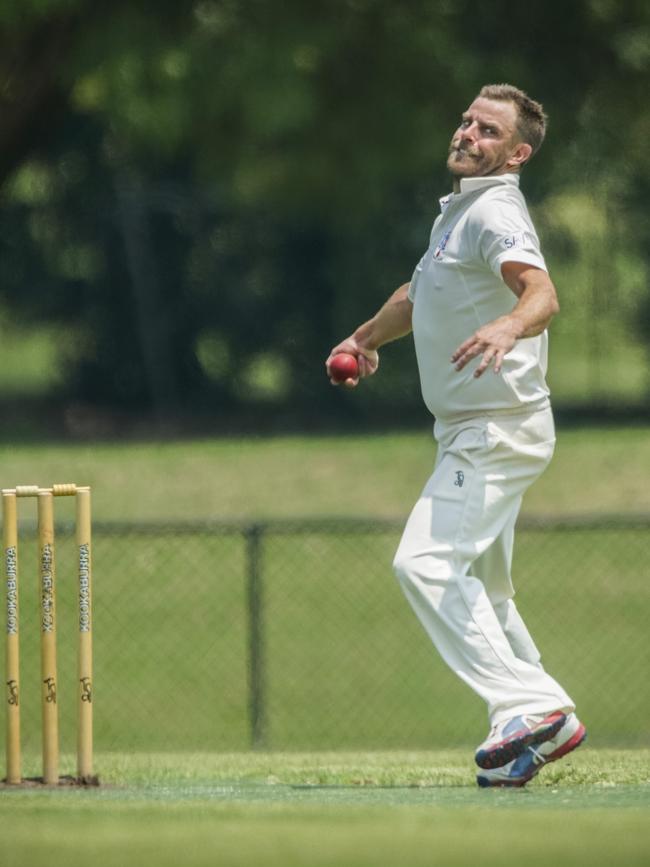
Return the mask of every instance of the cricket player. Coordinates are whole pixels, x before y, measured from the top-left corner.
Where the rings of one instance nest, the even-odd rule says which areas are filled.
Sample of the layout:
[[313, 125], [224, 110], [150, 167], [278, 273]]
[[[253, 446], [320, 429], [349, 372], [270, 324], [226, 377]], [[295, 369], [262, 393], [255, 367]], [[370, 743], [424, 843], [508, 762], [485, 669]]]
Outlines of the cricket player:
[[358, 356], [359, 375], [344, 382], [350, 388], [378, 370], [378, 351], [384, 344], [413, 332], [423, 399], [435, 418], [434, 435], [438, 445], [436, 465], [409, 517], [394, 562], [394, 568], [408, 601], [444, 660], [487, 704], [491, 730], [475, 754], [479, 786], [523, 786], [545, 765], [567, 754], [585, 740], [586, 730], [575, 714], [573, 700], [541, 664], [540, 655], [514, 603], [511, 567], [515, 523], [525, 491], [547, 467], [554, 449], [555, 433], [546, 380], [548, 324], [560, 308], [519, 183], [521, 171], [542, 144], [547, 120], [541, 105], [512, 85], [486, 85], [464, 113], [450, 143], [447, 162], [454, 190], [440, 201], [440, 213], [433, 226], [429, 246], [409, 281], [396, 290], [376, 315], [333, 349], [326, 363], [327, 370], [334, 355], [344, 352]]

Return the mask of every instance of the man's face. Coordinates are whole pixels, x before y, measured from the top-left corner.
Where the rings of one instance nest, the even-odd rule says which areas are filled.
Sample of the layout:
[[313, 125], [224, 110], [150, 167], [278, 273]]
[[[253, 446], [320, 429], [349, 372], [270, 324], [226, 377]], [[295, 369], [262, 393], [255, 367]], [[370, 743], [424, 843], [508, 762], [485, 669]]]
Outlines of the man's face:
[[521, 143], [517, 133], [517, 110], [512, 102], [496, 101], [478, 97], [463, 114], [460, 125], [453, 135], [450, 146], [447, 167], [455, 178], [497, 175], [517, 170], [523, 160], [516, 160], [511, 165], [509, 162], [520, 148], [528, 146]]

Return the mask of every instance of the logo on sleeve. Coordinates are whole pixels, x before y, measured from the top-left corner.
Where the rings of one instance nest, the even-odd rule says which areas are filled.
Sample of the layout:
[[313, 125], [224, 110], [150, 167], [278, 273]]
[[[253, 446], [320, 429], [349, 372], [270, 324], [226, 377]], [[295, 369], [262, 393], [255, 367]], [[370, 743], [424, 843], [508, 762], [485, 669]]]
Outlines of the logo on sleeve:
[[504, 237], [501, 242], [503, 247], [508, 250], [525, 246], [524, 245], [524, 233], [522, 232], [511, 235]]

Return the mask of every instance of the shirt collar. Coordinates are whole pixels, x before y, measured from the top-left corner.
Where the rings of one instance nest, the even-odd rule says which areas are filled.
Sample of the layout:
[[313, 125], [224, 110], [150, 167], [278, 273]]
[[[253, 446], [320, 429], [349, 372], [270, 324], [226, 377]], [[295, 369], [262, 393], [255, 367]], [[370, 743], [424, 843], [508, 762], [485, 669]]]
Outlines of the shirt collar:
[[440, 199], [440, 206], [443, 211], [453, 199], [460, 197], [464, 194], [497, 185], [510, 185], [519, 187], [520, 177], [518, 173], [506, 173], [500, 175], [481, 177], [460, 178], [460, 193], [455, 194], [451, 193]]
[[501, 184], [510, 184], [518, 187], [520, 178], [519, 173], [504, 173], [506, 174], [484, 177], [460, 178], [460, 194], [486, 187]]

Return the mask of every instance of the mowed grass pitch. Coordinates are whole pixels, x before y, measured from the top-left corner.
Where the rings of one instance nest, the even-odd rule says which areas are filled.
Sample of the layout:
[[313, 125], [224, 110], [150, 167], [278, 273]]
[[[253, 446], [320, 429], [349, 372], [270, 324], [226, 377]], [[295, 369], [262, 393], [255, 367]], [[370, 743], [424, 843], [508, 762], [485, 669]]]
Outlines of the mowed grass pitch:
[[398, 865], [583, 865], [646, 865], [650, 856], [650, 751], [593, 750], [584, 746], [570, 757], [547, 768], [523, 790], [477, 790], [471, 756], [465, 751], [407, 753], [225, 754], [143, 754], [98, 756], [103, 783], [99, 789], [3, 789], [0, 793], [0, 821], [3, 827], [2, 867], [73, 867], [95, 863], [108, 867], [147, 865], [252, 865], [256, 867], [343, 866], [394, 867]]
[[[299, 865], [500, 865], [646, 865], [649, 861], [650, 754], [647, 750], [611, 751], [586, 746], [545, 770], [524, 790], [478, 791], [470, 751], [414, 753], [221, 754], [98, 754], [96, 765], [104, 783], [100, 789], [0, 790], [1, 867], [77, 865], [247, 865], [295, 867]], [[299, 438], [107, 445], [10, 446], [6, 449], [3, 484], [73, 480], [93, 484], [97, 520], [149, 521], [183, 519], [356, 515], [405, 516], [433, 461], [434, 451], [426, 429], [419, 433], [383, 437]], [[555, 462], [528, 496], [524, 510], [537, 514], [649, 512], [650, 492], [644, 469], [650, 466], [649, 430], [629, 429], [561, 431]], [[112, 721], [106, 697], [111, 683], [106, 680], [99, 728]], [[630, 639], [617, 631], [614, 654]], [[184, 709], [183, 721], [193, 733], [196, 723]], [[535, 540], [521, 538], [521, 557]], [[591, 602], [604, 602], [600, 587]], [[422, 688], [412, 692], [419, 708]], [[29, 771], [38, 774], [37, 758]]]

